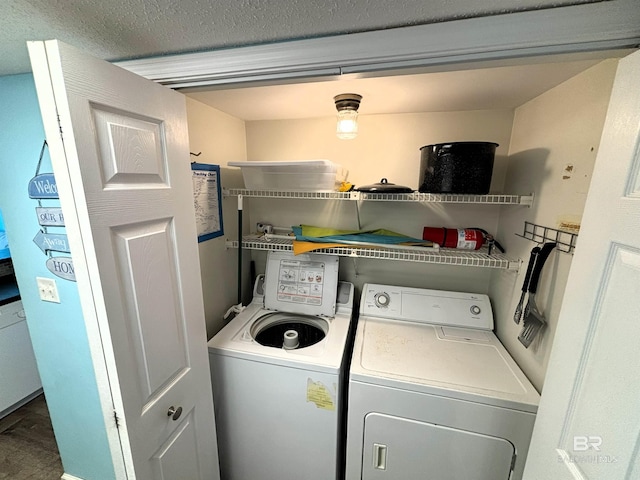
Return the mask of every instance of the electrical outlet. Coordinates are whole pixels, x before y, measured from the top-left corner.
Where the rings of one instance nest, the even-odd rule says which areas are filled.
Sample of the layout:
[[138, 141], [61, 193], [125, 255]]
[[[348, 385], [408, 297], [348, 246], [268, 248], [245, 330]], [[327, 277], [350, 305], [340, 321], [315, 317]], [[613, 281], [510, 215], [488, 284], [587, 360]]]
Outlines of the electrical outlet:
[[60, 303], [60, 299], [58, 293], [56, 282], [54, 279], [40, 277], [36, 277], [36, 279], [40, 297], [40, 299], [44, 301], [56, 303]]

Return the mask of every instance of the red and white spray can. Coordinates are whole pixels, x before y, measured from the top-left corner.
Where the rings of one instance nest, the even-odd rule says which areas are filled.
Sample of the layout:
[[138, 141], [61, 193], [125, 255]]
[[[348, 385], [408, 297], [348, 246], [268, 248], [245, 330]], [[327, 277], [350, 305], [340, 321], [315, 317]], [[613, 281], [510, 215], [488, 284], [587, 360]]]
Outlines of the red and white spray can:
[[471, 250], [477, 250], [481, 248], [485, 242], [485, 235], [480, 229], [457, 229], [430, 227], [424, 227], [422, 239], [434, 242], [445, 248], [453, 248]]

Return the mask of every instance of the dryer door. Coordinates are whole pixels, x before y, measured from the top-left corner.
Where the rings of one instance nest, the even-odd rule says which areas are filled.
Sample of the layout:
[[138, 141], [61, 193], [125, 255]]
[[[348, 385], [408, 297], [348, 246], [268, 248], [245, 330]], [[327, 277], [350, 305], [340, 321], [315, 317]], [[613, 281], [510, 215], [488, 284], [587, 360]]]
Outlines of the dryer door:
[[515, 451], [512, 444], [504, 439], [452, 428], [381, 414], [373, 413], [366, 416], [365, 425], [362, 480], [390, 479], [397, 480], [423, 480], [427, 478], [442, 480], [508, 480]]

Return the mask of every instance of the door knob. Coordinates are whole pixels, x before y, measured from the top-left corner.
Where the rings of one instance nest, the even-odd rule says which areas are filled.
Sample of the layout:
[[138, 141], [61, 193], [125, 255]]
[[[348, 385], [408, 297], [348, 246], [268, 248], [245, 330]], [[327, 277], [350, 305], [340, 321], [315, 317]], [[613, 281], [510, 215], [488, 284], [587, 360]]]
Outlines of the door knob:
[[181, 415], [183, 410], [181, 406], [177, 407], [177, 409], [173, 406], [171, 406], [167, 412], [167, 416], [171, 417], [174, 421], [178, 420]]

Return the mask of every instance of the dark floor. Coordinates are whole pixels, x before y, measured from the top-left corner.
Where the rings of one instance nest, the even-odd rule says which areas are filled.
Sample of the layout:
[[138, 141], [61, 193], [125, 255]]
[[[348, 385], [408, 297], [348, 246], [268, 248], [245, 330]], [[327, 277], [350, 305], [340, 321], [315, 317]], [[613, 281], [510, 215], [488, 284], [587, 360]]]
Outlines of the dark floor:
[[63, 471], [44, 396], [40, 395], [24, 406], [0, 420], [0, 479], [15, 480], [59, 480]]

